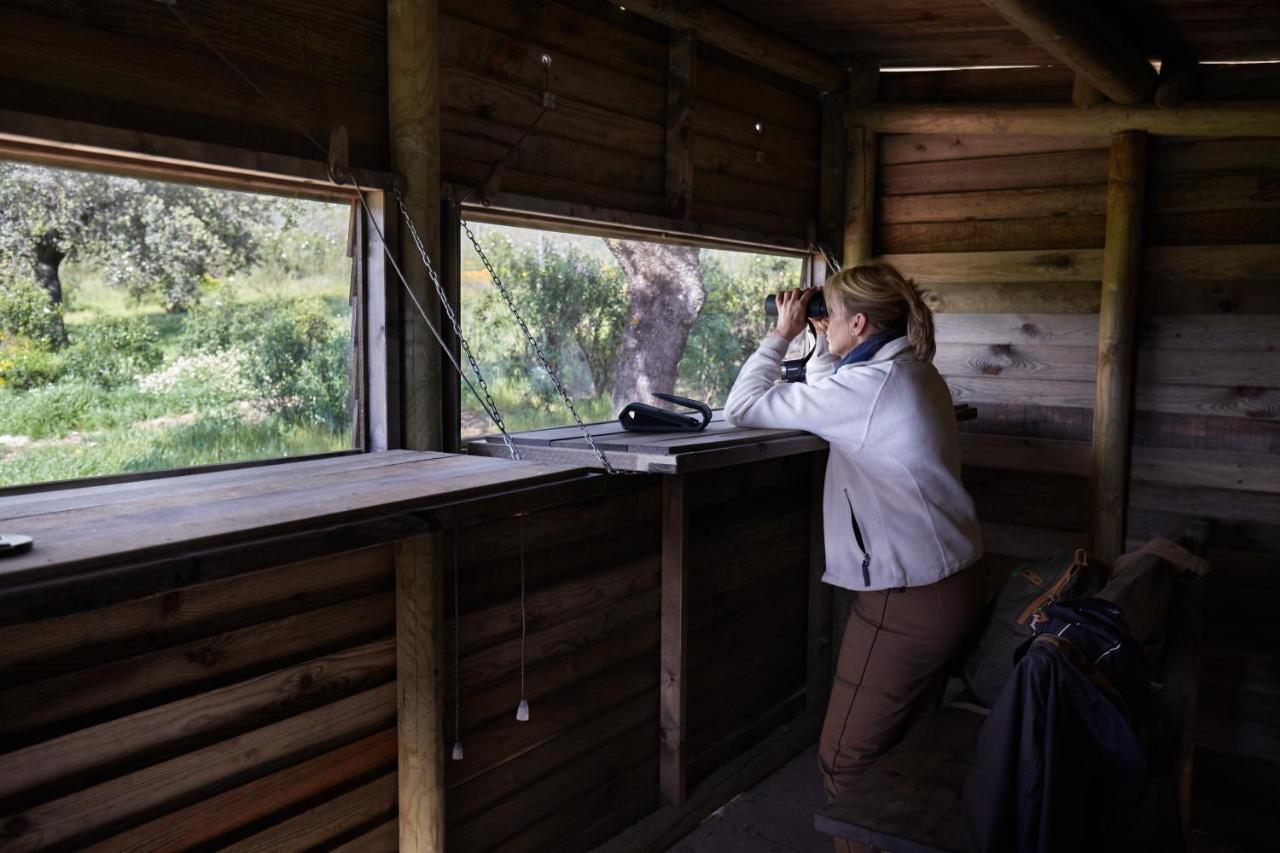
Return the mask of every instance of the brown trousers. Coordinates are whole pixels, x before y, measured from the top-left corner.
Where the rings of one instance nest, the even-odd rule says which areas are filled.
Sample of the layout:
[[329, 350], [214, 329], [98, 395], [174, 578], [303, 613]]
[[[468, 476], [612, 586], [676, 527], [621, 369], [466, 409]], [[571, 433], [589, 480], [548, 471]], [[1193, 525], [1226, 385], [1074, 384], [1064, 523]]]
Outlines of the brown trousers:
[[[986, 572], [982, 561], [929, 586], [857, 593], [844, 635], [819, 746], [819, 757], [827, 799], [837, 798], [874, 761], [897, 742], [916, 714], [939, 700], [945, 684], [947, 664], [972, 629], [986, 599]], [[835, 838], [837, 851], [864, 851], [872, 848]]]

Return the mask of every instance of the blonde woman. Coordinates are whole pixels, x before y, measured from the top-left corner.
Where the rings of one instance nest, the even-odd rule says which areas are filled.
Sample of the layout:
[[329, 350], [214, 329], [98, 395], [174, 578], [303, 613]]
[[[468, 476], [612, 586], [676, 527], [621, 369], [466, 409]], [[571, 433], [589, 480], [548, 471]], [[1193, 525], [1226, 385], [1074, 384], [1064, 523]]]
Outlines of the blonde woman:
[[[805, 383], [780, 383], [780, 364], [791, 340], [805, 329], [806, 308], [816, 289], [779, 293], [777, 325], [743, 367], [725, 404], [727, 420], [743, 427], [804, 429], [825, 439], [831, 445], [824, 486], [825, 582], [858, 593], [844, 635], [820, 744], [820, 760], [827, 797], [836, 799], [854, 778], [898, 739], [914, 713], [936, 696], [945, 676], [945, 665], [971, 629], [985, 599], [985, 572], [976, 565], [984, 552], [974, 506], [961, 481], [958, 433], [949, 389], [931, 362], [935, 351], [932, 314], [915, 285], [887, 264], [874, 263], [841, 270], [824, 285], [829, 318], [818, 323], [820, 340]], [[837, 850], [863, 849], [837, 838]]]

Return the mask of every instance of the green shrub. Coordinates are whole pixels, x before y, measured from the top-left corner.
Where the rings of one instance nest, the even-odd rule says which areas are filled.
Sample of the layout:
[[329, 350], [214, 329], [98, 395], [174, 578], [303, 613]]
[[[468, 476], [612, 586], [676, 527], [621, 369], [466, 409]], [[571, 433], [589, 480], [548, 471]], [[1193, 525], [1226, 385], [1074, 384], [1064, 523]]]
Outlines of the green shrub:
[[0, 343], [0, 387], [16, 390], [27, 390], [57, 382], [65, 372], [64, 360], [57, 354], [37, 345], [28, 338], [13, 336]]
[[245, 342], [246, 353], [245, 374], [268, 408], [292, 420], [322, 424], [335, 431], [348, 429], [350, 422], [350, 357], [349, 334], [346, 321], [332, 316], [321, 300], [312, 298], [272, 300], [255, 305], [256, 320], [253, 325], [253, 338]]
[[106, 317], [94, 320], [73, 330], [71, 346], [66, 350], [65, 359], [68, 374], [105, 388], [113, 388], [132, 381], [135, 376], [144, 375], [158, 367], [163, 358], [156, 332], [140, 317]]
[[251, 329], [250, 315], [258, 306], [237, 303], [235, 291], [229, 285], [221, 284], [210, 288], [203, 294], [200, 302], [189, 309], [186, 316], [181, 341], [181, 351], [185, 353], [210, 353], [228, 350], [240, 342]]
[[48, 293], [32, 280], [0, 276], [0, 338], [15, 336], [25, 338], [41, 348], [54, 349], [61, 341], [60, 331], [61, 309], [53, 303]]

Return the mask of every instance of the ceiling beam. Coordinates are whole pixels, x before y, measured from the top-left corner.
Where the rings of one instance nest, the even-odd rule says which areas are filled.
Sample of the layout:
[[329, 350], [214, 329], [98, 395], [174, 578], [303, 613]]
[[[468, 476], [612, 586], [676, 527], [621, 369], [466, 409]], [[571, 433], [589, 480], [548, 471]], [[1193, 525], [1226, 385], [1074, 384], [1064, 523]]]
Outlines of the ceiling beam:
[[859, 112], [859, 123], [879, 133], [941, 134], [978, 134], [1001, 133], [1035, 135], [1107, 135], [1126, 130], [1143, 130], [1155, 135], [1234, 137], [1280, 137], [1280, 101], [1189, 102], [1178, 107], [1162, 109], [1153, 105], [1125, 106], [1114, 104], [1099, 104], [1089, 109], [1025, 104], [929, 104], [873, 105]]
[[1133, 104], [1147, 99], [1155, 88], [1157, 75], [1144, 53], [1126, 39], [1109, 17], [1086, 2], [1064, 2], [1060, 0], [981, 0], [990, 8], [1047, 52], [1076, 72], [1082, 79], [1116, 103]]
[[691, 30], [699, 40], [760, 66], [824, 92], [838, 91], [844, 88], [848, 72], [841, 64], [707, 0], [609, 0], [610, 4], [654, 21], [674, 30]]

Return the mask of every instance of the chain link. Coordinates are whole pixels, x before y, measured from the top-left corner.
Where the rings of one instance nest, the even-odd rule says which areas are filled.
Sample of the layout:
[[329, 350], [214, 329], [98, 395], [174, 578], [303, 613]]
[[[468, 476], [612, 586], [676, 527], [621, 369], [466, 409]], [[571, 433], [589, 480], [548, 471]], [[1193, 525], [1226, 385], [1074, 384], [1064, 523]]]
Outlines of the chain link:
[[[509, 435], [504, 422], [467, 340], [463, 335], [460, 323], [440, 280], [429, 258], [424, 245], [405, 204], [402, 192], [396, 187], [395, 194], [398, 207], [437, 293], [438, 297], [455, 334], [464, 352], [484, 397], [480, 401], [486, 412], [497, 427], [512, 458], [518, 460], [523, 457]], [[414, 297], [415, 305], [418, 300]]]
[[623, 471], [615, 468], [595, 443], [593, 437], [579, 414], [571, 396], [555, 372], [516, 306], [515, 301], [480, 245], [479, 241], [466, 220], [459, 214], [459, 222], [481, 261], [521, 329], [527, 341], [532, 348], [542, 367], [555, 386], [590, 448], [595, 454], [607, 473], [616, 475], [638, 473], [631, 471]]

